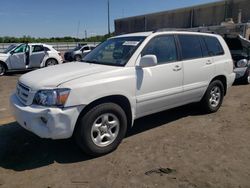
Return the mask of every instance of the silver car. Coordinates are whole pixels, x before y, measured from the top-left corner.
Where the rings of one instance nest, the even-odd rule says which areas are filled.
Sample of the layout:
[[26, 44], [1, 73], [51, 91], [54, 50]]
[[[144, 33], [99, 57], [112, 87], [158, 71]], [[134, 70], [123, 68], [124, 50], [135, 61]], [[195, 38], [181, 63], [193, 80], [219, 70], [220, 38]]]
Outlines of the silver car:
[[27, 44], [22, 44], [12, 45], [7, 48], [3, 53], [0, 53], [0, 75], [4, 75], [7, 71], [18, 70], [22, 70], [38, 68], [49, 66], [53, 65], [60, 64], [63, 62], [62, 58], [59, 52], [55, 50], [52, 46], [44, 44], [36, 43], [31, 43]]
[[89, 52], [95, 48], [95, 45], [89, 45], [85, 44], [83, 45], [79, 45], [73, 49], [66, 52], [65, 52], [64, 56], [64, 60], [67, 61], [81, 61], [83, 57], [87, 55]]

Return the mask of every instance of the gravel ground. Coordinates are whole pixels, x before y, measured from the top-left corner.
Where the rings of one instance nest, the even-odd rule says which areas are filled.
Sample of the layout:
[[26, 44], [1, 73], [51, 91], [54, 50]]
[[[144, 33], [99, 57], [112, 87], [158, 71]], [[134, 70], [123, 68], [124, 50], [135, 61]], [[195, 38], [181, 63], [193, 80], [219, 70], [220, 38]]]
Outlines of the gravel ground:
[[202, 114], [196, 105], [190, 105], [156, 114], [137, 120], [133, 129], [129, 131], [127, 136], [115, 152], [99, 158], [90, 158], [82, 153], [72, 140], [62, 140], [56, 141], [41, 139], [23, 129], [13, 120], [8, 107], [8, 99], [15, 86], [20, 73], [13, 73], [0, 78], [0, 184], [0, 188], [11, 187], [97, 187], [103, 188], [110, 187], [151, 187], [184, 188], [245, 188], [250, 187], [250, 92], [250, 86], [244, 85], [233, 86], [228, 93], [220, 110], [214, 114]]

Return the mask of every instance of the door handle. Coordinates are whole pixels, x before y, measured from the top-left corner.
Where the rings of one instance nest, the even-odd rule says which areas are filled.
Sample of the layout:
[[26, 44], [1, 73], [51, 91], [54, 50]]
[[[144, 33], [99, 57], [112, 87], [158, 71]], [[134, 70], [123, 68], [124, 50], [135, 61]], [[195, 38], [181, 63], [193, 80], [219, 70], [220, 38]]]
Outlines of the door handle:
[[209, 60], [205, 63], [208, 65], [212, 64], [212, 62], [213, 61]]
[[181, 66], [177, 65], [175, 65], [173, 69], [173, 71], [179, 71], [183, 68]]

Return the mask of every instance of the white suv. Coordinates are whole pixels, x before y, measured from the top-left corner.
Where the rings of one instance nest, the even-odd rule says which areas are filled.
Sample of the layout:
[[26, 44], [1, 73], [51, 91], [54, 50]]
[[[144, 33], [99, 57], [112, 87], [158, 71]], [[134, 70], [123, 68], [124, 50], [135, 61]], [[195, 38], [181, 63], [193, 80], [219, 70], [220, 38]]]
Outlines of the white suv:
[[83, 62], [65, 64], [31, 72], [20, 77], [15, 94], [10, 98], [15, 117], [21, 126], [43, 138], [62, 139], [74, 136], [79, 146], [88, 154], [97, 156], [110, 152], [116, 148], [125, 136], [127, 129], [132, 126], [135, 119], [154, 113], [186, 104], [199, 101], [208, 113], [216, 112], [220, 107], [227, 91], [234, 81], [233, 64], [229, 49], [221, 36], [201, 33], [173, 31], [161, 31], [130, 34], [115, 37], [108, 40], [98, 46], [84, 58]]

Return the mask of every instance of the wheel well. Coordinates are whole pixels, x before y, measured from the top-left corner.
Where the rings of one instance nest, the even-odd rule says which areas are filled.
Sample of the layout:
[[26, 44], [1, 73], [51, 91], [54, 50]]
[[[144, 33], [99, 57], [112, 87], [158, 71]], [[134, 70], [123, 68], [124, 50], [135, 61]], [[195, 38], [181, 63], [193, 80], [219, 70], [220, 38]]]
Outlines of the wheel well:
[[225, 91], [224, 95], [228, 94], [227, 93], [227, 80], [225, 76], [224, 75], [220, 75], [218, 76], [217, 76], [214, 78], [213, 79], [210, 83], [216, 80], [220, 80], [222, 83], [224, 87], [224, 93]]
[[58, 65], [58, 60], [55, 58], [51, 57], [47, 59], [45, 63], [45, 65], [47, 65], [47, 61], [52, 59], [56, 61]]
[[5, 62], [1, 61], [0, 60], [0, 64], [3, 64], [6, 69], [7, 71], [8, 69], [8, 67]]
[[132, 125], [132, 117], [131, 106], [129, 101], [125, 96], [119, 95], [111, 95], [113, 96], [104, 97], [96, 100], [89, 104], [83, 109], [78, 118], [77, 123], [81, 116], [85, 114], [91, 109], [96, 106], [100, 104], [109, 102], [114, 103], [118, 105], [123, 109], [126, 114], [128, 122], [128, 127], [131, 127]]

